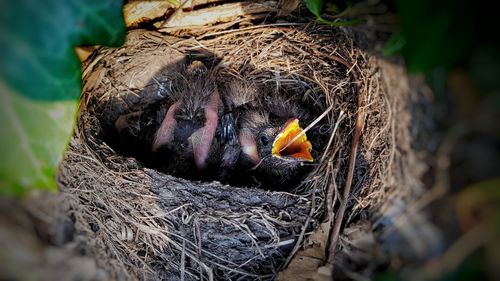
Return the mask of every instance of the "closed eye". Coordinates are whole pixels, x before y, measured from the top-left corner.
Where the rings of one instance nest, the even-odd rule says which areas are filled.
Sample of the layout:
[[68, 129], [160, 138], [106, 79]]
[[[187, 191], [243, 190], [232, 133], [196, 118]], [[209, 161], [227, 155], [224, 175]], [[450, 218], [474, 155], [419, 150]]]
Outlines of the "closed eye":
[[262, 135], [259, 140], [259, 143], [260, 141], [261, 145], [266, 146], [268, 145], [270, 141], [268, 137], [264, 135]]

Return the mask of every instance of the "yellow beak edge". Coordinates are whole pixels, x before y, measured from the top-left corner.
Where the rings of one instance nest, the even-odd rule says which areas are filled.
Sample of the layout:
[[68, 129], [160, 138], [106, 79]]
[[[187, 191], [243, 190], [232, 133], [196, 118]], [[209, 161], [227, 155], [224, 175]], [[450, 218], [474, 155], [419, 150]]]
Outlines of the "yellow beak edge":
[[280, 158], [286, 158], [294, 160], [311, 162], [314, 160], [311, 154], [312, 145], [307, 139], [306, 134], [303, 134], [297, 139], [292, 143], [290, 143], [294, 138], [300, 134], [303, 130], [299, 125], [299, 119], [293, 119], [288, 121], [284, 128], [276, 137], [273, 143], [272, 150], [272, 156]]

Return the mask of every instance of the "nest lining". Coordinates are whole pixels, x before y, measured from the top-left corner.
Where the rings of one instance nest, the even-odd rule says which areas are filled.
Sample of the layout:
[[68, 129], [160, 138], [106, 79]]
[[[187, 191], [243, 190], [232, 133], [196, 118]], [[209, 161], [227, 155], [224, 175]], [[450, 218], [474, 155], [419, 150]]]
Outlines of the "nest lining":
[[[395, 184], [406, 180], [407, 172], [394, 173], [394, 161], [403, 161], [396, 149], [397, 142], [407, 143], [408, 139], [396, 140], [396, 105], [388, 93], [389, 82], [383, 80], [374, 60], [354, 45], [350, 36], [343, 30], [319, 26], [298, 25], [293, 27], [270, 27], [250, 28], [189, 39], [165, 36], [156, 32], [131, 31], [124, 47], [116, 49], [102, 49], [84, 67], [83, 94], [78, 126], [58, 175], [61, 191], [72, 194], [79, 203], [74, 206], [77, 228], [89, 238], [87, 250], [96, 255], [114, 279], [205, 280], [272, 280], [303, 239], [304, 233], [313, 229], [338, 206], [340, 191], [343, 187], [348, 170], [349, 149], [358, 112], [368, 112], [354, 172], [352, 194], [343, 227], [363, 218], [376, 218], [388, 192], [407, 195], [414, 187], [400, 188]], [[152, 76], [161, 81], [161, 68], [172, 63], [188, 51], [200, 48], [207, 49], [223, 59], [226, 74], [246, 73], [256, 80], [282, 87], [293, 86], [303, 90], [303, 101], [321, 113], [332, 107], [324, 119], [330, 133], [319, 162], [294, 194], [285, 192], [270, 192], [260, 189], [231, 187], [215, 182], [197, 182], [171, 176], [146, 167], [134, 158], [120, 155], [103, 139], [103, 135], [121, 114], [138, 110], [159, 99], [160, 83], [148, 84]], [[365, 93], [359, 102], [359, 92]]]

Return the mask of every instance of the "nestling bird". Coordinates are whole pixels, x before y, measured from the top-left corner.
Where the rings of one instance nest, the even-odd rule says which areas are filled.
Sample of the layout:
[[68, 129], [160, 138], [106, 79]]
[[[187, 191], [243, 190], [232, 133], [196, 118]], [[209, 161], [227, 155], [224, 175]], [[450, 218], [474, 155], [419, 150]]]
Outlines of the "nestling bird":
[[[144, 110], [121, 116], [115, 123], [115, 128], [123, 135], [133, 135], [150, 141], [148, 161], [152, 161], [154, 166], [172, 175], [195, 179], [216, 179], [228, 183], [248, 186], [262, 184], [274, 189], [285, 189], [300, 181], [312, 166], [303, 163], [313, 161], [312, 146], [298, 124], [307, 125], [313, 120], [312, 114], [300, 106], [300, 101], [285, 92], [272, 91], [267, 87], [258, 86], [249, 79], [231, 79], [224, 81], [215, 70], [207, 68], [200, 60], [183, 63], [172, 80], [172, 90], [165, 101], [154, 105]], [[309, 133], [317, 140], [314, 127]]]
[[[310, 169], [310, 165], [304, 165], [304, 162], [313, 162], [313, 157], [311, 153], [312, 147], [305, 134], [301, 135], [297, 139], [290, 143], [302, 130], [298, 123], [307, 124], [314, 120], [310, 113], [299, 106], [299, 101], [290, 97], [286, 97], [282, 94], [269, 92], [262, 87], [257, 87], [246, 82], [240, 81], [226, 87], [222, 95], [226, 108], [230, 108], [234, 115], [235, 125], [238, 137], [238, 143], [239, 149], [238, 153], [232, 152], [238, 155], [229, 182], [236, 184], [248, 184], [249, 179], [254, 179], [259, 182], [275, 189], [289, 189], [293, 183], [298, 182]], [[224, 147], [225, 152], [228, 147]]]
[[207, 168], [211, 162], [217, 162], [217, 152], [213, 150], [219, 145], [213, 145], [219, 117], [223, 110], [214, 75], [201, 61], [193, 61], [180, 71], [179, 75], [174, 83], [174, 89], [170, 98], [171, 102], [161, 124], [156, 133], [151, 147], [152, 151], [168, 158], [162, 162], [170, 162], [170, 170], [175, 174], [191, 173], [192, 168], [200, 170]]
[[170, 174], [183, 177], [189, 177], [202, 174], [193, 171], [204, 171], [210, 166], [218, 166], [220, 157], [218, 140], [215, 136], [219, 121], [218, 120], [223, 108], [216, 85], [214, 71], [210, 69], [200, 60], [191, 60], [187, 58], [170, 67], [169, 73], [171, 84], [171, 89], [164, 100], [150, 105], [144, 109], [119, 116], [114, 125], [121, 139], [121, 146], [130, 150], [134, 150], [137, 157], [143, 160], [146, 165], [152, 166]]
[[245, 81], [233, 78], [228, 81], [222, 82], [219, 86], [221, 92], [221, 96], [224, 106], [224, 112], [221, 118], [221, 123], [219, 133], [222, 154], [221, 165], [222, 170], [226, 169], [230, 170], [235, 167], [236, 163], [241, 155], [241, 148], [239, 140], [239, 130], [237, 127], [237, 120], [240, 115], [245, 109], [256, 105], [256, 99], [258, 96], [257, 87], [249, 81]]

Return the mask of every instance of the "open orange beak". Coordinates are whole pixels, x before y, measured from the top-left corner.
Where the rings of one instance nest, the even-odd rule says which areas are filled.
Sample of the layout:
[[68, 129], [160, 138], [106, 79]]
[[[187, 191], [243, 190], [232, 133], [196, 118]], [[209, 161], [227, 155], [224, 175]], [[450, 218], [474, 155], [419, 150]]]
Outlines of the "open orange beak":
[[[314, 160], [311, 154], [312, 147], [311, 143], [307, 139], [307, 137], [305, 133], [300, 136], [296, 138], [303, 130], [299, 125], [299, 119], [293, 119], [288, 121], [284, 128], [276, 137], [273, 143], [272, 150], [272, 157], [294, 159], [292, 160], [305, 161], [311, 162]], [[294, 141], [291, 143], [289, 142]]]

